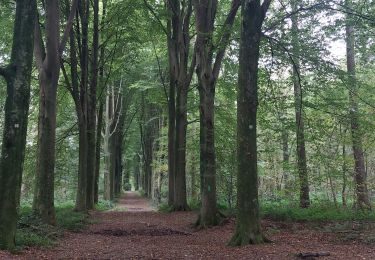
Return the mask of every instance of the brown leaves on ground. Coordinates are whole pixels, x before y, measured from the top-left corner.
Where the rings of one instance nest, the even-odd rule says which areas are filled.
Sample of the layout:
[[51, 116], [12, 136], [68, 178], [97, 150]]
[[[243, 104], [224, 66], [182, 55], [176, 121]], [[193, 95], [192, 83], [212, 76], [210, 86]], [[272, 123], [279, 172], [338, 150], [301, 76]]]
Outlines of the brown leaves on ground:
[[52, 249], [45, 249], [31, 248], [27, 249], [20, 255], [10, 256], [12, 255], [0, 251], [0, 259], [137, 259], [296, 259], [299, 253], [329, 253], [329, 256], [321, 256], [315, 259], [375, 259], [375, 244], [356, 239], [352, 240], [345, 240], [334, 230], [302, 223], [287, 223], [264, 220], [262, 224], [267, 236], [274, 242], [261, 245], [251, 245], [239, 248], [228, 247], [227, 243], [234, 231], [234, 221], [232, 220], [223, 225], [206, 230], [194, 230], [193, 225], [198, 215], [194, 212], [184, 212], [162, 213], [154, 212], [146, 200], [141, 198], [135, 193], [128, 193], [120, 202], [120, 207], [128, 211], [93, 212], [91, 216], [95, 223], [80, 233], [67, 232], [56, 248]]

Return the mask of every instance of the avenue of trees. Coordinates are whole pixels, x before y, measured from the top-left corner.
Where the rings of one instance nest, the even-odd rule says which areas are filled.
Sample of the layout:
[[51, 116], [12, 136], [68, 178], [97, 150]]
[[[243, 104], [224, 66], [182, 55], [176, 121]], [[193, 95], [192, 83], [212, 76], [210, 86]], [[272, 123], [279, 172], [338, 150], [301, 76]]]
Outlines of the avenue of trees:
[[160, 206], [165, 206], [171, 211], [186, 211], [199, 208], [196, 228], [209, 228], [219, 224], [226, 216], [221, 209], [236, 214], [236, 229], [229, 244], [235, 246], [268, 242], [260, 226], [262, 203], [275, 203], [306, 208], [319, 204], [365, 212], [371, 211], [375, 184], [375, 118], [374, 55], [375, 1], [339, 0], [335, 1], [305, 0], [274, 1], [270, 0], [61, 0], [13, 0], [0, 2], [0, 25], [3, 31], [0, 37], [0, 103], [3, 113], [0, 124], [2, 134], [0, 168], [0, 249], [14, 250], [19, 205], [30, 204], [34, 214], [47, 225], [56, 225], [55, 205], [64, 201], [75, 201], [75, 211], [86, 213], [102, 201], [114, 201], [125, 190], [137, 190]]

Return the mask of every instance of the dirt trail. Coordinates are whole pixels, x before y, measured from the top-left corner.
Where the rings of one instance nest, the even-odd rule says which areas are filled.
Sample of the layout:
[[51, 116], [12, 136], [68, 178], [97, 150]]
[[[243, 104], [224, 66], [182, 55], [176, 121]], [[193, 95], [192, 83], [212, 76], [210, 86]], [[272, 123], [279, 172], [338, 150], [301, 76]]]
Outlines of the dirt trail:
[[136, 192], [130, 191], [126, 191], [128, 192], [125, 192], [124, 196], [119, 199], [116, 205], [112, 211], [125, 211], [129, 213], [140, 212], [149, 212], [154, 211], [154, 209], [151, 205], [149, 201], [144, 198], [143, 198]]
[[31, 248], [24, 251], [21, 255], [12, 257], [19, 259], [278, 259], [296, 259], [295, 254], [302, 252], [329, 252], [331, 256], [316, 259], [375, 259], [375, 244], [366, 244], [355, 241], [344, 242], [338, 239], [336, 234], [310, 228], [301, 223], [291, 223], [263, 221], [263, 227], [268, 237], [272, 239], [274, 243], [238, 248], [233, 248], [226, 245], [234, 231], [234, 221], [229, 221], [224, 225], [207, 230], [195, 230], [192, 226], [198, 215], [194, 212], [159, 213], [154, 211], [147, 200], [140, 197], [137, 193], [129, 192], [118, 202], [117, 210], [102, 212], [93, 212], [90, 217], [92, 224], [86, 229], [78, 233], [67, 232], [57, 247], [50, 249]]

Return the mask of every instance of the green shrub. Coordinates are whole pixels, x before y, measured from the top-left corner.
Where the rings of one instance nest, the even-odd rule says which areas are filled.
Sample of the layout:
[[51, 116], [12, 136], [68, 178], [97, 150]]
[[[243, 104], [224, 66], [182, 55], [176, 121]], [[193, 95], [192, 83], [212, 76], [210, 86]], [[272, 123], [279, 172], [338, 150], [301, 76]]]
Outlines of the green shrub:
[[30, 206], [21, 206], [19, 213], [18, 227], [16, 235], [16, 243], [18, 247], [30, 246], [51, 247], [57, 243], [58, 238], [62, 236], [64, 230], [78, 231], [84, 228], [87, 223], [87, 218], [86, 214], [80, 213], [74, 211], [74, 202], [70, 201], [69, 202], [59, 203], [55, 206], [57, 225], [55, 226], [47, 225], [42, 222], [38, 216], [33, 213]]
[[100, 211], [104, 211], [108, 210], [113, 209], [115, 205], [114, 204], [112, 201], [106, 200], [99, 200], [97, 205], [95, 207], [96, 210]]
[[169, 206], [168, 203], [163, 203], [159, 204], [158, 208], [158, 212], [162, 212], [167, 213], [172, 211], [172, 206]]
[[314, 204], [310, 207], [306, 209], [299, 208], [297, 204], [288, 204], [284, 202], [275, 202], [271, 203], [267, 202], [261, 205], [261, 212], [263, 217], [275, 220], [286, 221], [335, 221], [358, 220], [375, 220], [375, 212], [359, 212], [354, 210], [350, 208], [336, 208], [333, 204], [329, 203], [321, 204]]
[[16, 233], [16, 243], [18, 247], [30, 246], [47, 247], [51, 247], [55, 245], [56, 241], [45, 236], [46, 235], [41, 235], [27, 229], [18, 229]]
[[58, 207], [56, 207], [56, 215], [57, 225], [62, 228], [65, 229], [73, 231], [78, 231], [84, 228], [87, 223], [87, 215], [83, 213], [74, 211], [74, 206], [72, 205], [66, 204]]

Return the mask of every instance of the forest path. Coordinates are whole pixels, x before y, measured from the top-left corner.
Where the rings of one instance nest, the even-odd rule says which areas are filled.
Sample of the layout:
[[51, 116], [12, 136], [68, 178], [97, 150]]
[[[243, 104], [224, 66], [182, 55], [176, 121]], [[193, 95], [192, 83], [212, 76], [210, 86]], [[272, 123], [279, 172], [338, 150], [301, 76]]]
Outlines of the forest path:
[[228, 247], [227, 244], [233, 233], [235, 225], [232, 219], [222, 225], [206, 230], [195, 230], [192, 225], [197, 219], [197, 212], [181, 212], [163, 213], [154, 211], [148, 200], [133, 192], [129, 192], [119, 199], [115, 210], [100, 212], [95, 211], [91, 212], [89, 219], [91, 223], [87, 228], [79, 232], [66, 232], [57, 246], [51, 249], [27, 248], [21, 255], [3, 258], [7, 259], [116, 259], [267, 259], [296, 259], [295, 255], [302, 252], [329, 252], [331, 256], [318, 258], [320, 259], [374, 259], [375, 253], [375, 243], [368, 244], [355, 240], [342, 240], [337, 233], [329, 232], [324, 228], [305, 223], [282, 222], [266, 220], [262, 221], [263, 231], [274, 242], [262, 245], [251, 245], [239, 248]]
[[125, 211], [129, 213], [140, 212], [150, 212], [155, 210], [151, 205], [150, 201], [143, 197], [141, 197], [139, 193], [135, 191], [126, 191], [124, 195], [120, 198], [118, 200], [115, 207], [110, 211]]

